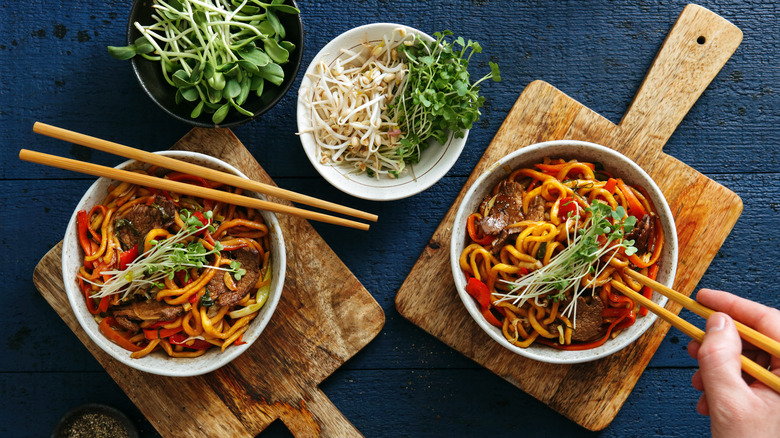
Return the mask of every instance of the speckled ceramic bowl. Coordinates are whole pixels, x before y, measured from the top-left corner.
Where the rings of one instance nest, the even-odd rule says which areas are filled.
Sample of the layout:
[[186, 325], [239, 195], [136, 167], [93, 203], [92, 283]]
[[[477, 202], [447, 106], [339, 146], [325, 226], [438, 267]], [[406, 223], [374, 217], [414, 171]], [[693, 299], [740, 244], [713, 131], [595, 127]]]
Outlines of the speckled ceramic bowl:
[[312, 111], [306, 100], [314, 84], [312, 77], [318, 64], [322, 61], [329, 65], [345, 55], [340, 51], [353, 49], [366, 42], [378, 42], [395, 30], [401, 28], [412, 34], [418, 34], [424, 41], [434, 41], [433, 37], [413, 28], [404, 25], [391, 23], [373, 23], [351, 29], [338, 36], [321, 49], [308, 66], [300, 85], [297, 108], [297, 124], [303, 149], [317, 172], [332, 185], [343, 192], [359, 198], [378, 201], [388, 201], [406, 198], [422, 192], [436, 183], [448, 172], [458, 159], [466, 143], [469, 130], [465, 130], [463, 138], [455, 138], [452, 134], [444, 145], [440, 144], [434, 140], [429, 147], [422, 152], [418, 164], [408, 164], [407, 168], [397, 179], [371, 177], [366, 174], [354, 174], [350, 168], [320, 163], [313, 134], [308, 132], [312, 125]]
[[[639, 185], [645, 188], [661, 220], [665, 239], [658, 276], [659, 282], [670, 287], [674, 279], [677, 262], [678, 246], [676, 229], [672, 214], [662, 192], [648, 174], [630, 159], [607, 147], [587, 142], [566, 140], [540, 143], [524, 147], [506, 156], [488, 168], [475, 182], [465, 195], [457, 211], [452, 230], [450, 251], [451, 267], [458, 293], [466, 308], [479, 327], [502, 346], [522, 356], [544, 362], [561, 364], [586, 362], [602, 358], [621, 350], [639, 337], [652, 325], [657, 317], [652, 313], [638, 318], [633, 325], [599, 347], [582, 351], [569, 351], [559, 350], [536, 343], [527, 348], [519, 348], [505, 339], [500, 329], [488, 323], [482, 315], [475, 301], [465, 290], [466, 278], [459, 265], [459, 258], [467, 242], [466, 223], [468, 216], [477, 209], [479, 204], [494, 186], [514, 170], [541, 162], [544, 157], [576, 158], [585, 161], [602, 163], [607, 171], [622, 178], [626, 183]], [[667, 299], [654, 292], [652, 300], [663, 306]]]
[[[162, 352], [156, 352], [139, 359], [132, 359], [129, 352], [109, 340], [100, 332], [98, 324], [87, 310], [85, 300], [77, 284], [76, 275], [79, 268], [82, 264], [83, 254], [79, 246], [76, 222], [77, 211], [88, 210], [104, 199], [111, 180], [100, 178], [89, 188], [76, 207], [68, 225], [63, 243], [62, 258], [63, 279], [69, 302], [78, 321], [93, 342], [116, 360], [133, 368], [153, 374], [179, 377], [201, 375], [212, 371], [228, 363], [246, 351], [258, 338], [272, 317], [282, 293], [286, 268], [286, 257], [284, 240], [278, 220], [273, 213], [263, 211], [262, 216], [269, 229], [272, 255], [272, 282], [269, 298], [257, 317], [251, 322], [249, 328], [243, 335], [244, 345], [231, 345], [223, 354], [219, 349], [212, 349], [202, 356], [195, 358], [173, 358]], [[203, 154], [184, 151], [164, 151], [159, 154], [205, 166], [247, 178], [239, 170], [225, 162]], [[130, 169], [142, 167], [138, 162], [128, 161], [116, 167], [122, 169]], [[264, 199], [262, 195], [244, 192], [244, 194]]]

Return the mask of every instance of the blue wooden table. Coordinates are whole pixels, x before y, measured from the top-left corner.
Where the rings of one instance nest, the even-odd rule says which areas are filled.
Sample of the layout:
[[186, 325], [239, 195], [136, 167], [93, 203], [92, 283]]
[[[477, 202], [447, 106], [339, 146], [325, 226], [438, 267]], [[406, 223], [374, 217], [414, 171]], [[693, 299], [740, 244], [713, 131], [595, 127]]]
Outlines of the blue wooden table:
[[[615, 420], [601, 433], [589, 432], [449, 348], [404, 319], [394, 308], [394, 295], [523, 88], [532, 80], [543, 79], [616, 123], [622, 116], [685, 1], [446, 1], [372, 0], [337, 2], [300, 0], [305, 32], [304, 66], [332, 36], [367, 22], [388, 21], [402, 23], [429, 32], [446, 29], [481, 42], [485, 52], [474, 59], [474, 67], [486, 71], [488, 59], [499, 63], [504, 82], [484, 84], [482, 94], [488, 99], [481, 120], [471, 131], [465, 151], [448, 175], [429, 190], [408, 199], [383, 203], [360, 200], [341, 193], [323, 181], [307, 160], [297, 139], [294, 112], [301, 72], [292, 90], [277, 106], [257, 120], [233, 130], [280, 186], [380, 214], [380, 222], [358, 240], [350, 230], [314, 223], [317, 230], [386, 311], [386, 325], [377, 338], [320, 386], [352, 423], [366, 436], [496, 436], [508, 433], [536, 436], [701, 436], [709, 433], [709, 420], [694, 411], [699, 394], [689, 384], [697, 364], [686, 354], [687, 337], [672, 329]], [[25, 148], [115, 166], [122, 159], [32, 134], [32, 123], [40, 121], [149, 150], [167, 149], [191, 128], [168, 117], [143, 94], [128, 63], [109, 58], [105, 46], [123, 44], [131, 0], [111, 2], [92, 0], [9, 0], [0, 5], [0, 206], [0, 236], [3, 345], [0, 357], [0, 437], [46, 437], [64, 412], [90, 402], [112, 405], [129, 415], [145, 438], [159, 435], [38, 293], [30, 280], [37, 261], [62, 238], [70, 213], [93, 178], [18, 161], [18, 149]], [[744, 30], [744, 42], [680, 125], [664, 150], [737, 193], [744, 202], [743, 214], [698, 286], [726, 290], [780, 308], [779, 240], [780, 132], [779, 9], [776, 2], [701, 2]], [[278, 421], [261, 436], [284, 436], [290, 434]]]

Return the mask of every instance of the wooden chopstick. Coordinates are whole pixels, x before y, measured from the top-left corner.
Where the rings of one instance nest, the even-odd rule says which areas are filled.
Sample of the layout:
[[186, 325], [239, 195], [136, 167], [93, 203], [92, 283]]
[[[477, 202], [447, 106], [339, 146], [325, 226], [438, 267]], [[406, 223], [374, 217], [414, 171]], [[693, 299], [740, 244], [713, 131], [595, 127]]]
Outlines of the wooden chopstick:
[[[706, 319], [716, 311], [700, 304], [687, 296], [682, 294], [639, 273], [630, 269], [623, 269], [626, 274], [645, 286], [647, 286], [674, 301], [680, 304], [687, 309]], [[780, 357], [780, 343], [753, 329], [735, 320], [735, 324], [742, 338], [776, 357]]]
[[200, 197], [246, 207], [270, 211], [276, 213], [287, 214], [312, 220], [364, 230], [369, 230], [369, 225], [364, 223], [320, 213], [240, 195], [179, 182], [114, 168], [23, 149], [18, 153], [21, 160], [111, 179], [168, 191]]
[[242, 178], [213, 169], [137, 149], [36, 121], [33, 128], [34, 132], [54, 138], [150, 164], [185, 173], [195, 174], [209, 180], [221, 182], [237, 187], [276, 197], [345, 215], [376, 222], [379, 216], [337, 204], [249, 179]]
[[[698, 342], [702, 342], [704, 338], [704, 332], [697, 327], [655, 303], [641, 294], [636, 292], [622, 283], [613, 280], [610, 284], [625, 295], [634, 300], [654, 313], [659, 317], [667, 322]], [[780, 377], [754, 362], [743, 355], [741, 358], [741, 363], [743, 371], [760, 381], [780, 394]]]

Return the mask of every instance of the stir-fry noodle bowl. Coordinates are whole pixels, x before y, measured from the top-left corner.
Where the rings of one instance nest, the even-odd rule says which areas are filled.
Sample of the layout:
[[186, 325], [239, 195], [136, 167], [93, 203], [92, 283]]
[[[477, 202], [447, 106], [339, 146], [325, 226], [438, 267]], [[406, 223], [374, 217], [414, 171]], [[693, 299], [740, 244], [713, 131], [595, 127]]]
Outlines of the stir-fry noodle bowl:
[[298, 97], [297, 116], [298, 133], [305, 153], [316, 170], [332, 185], [345, 193], [364, 199], [385, 201], [405, 198], [421, 192], [436, 183], [454, 164], [465, 146], [468, 130], [460, 137], [451, 134], [443, 143], [432, 139], [423, 146], [408, 148], [402, 147], [400, 123], [388, 108], [400, 101], [401, 90], [409, 71], [399, 47], [413, 42], [416, 37], [428, 43], [436, 41], [433, 37], [411, 27], [392, 23], [373, 23], [351, 29], [334, 38], [315, 55], [302, 79]]
[[468, 312], [480, 328], [499, 344], [521, 356], [548, 363], [579, 363], [599, 359], [619, 351], [633, 342], [652, 325], [656, 317], [612, 286], [620, 282], [664, 305], [666, 298], [633, 281], [624, 271], [630, 269], [654, 278], [661, 283], [671, 287], [676, 272], [678, 245], [674, 220], [663, 194], [652, 179], [640, 166], [616, 151], [593, 143], [565, 140], [541, 143], [524, 147], [506, 156], [488, 168], [467, 191], [458, 208], [452, 229], [450, 253], [451, 267], [458, 293]]
[[[215, 370], [240, 356], [258, 339], [274, 313], [282, 292], [286, 267], [285, 246], [279, 222], [273, 213], [249, 209], [211, 200], [100, 178], [90, 187], [79, 202], [69, 222], [63, 242], [62, 257], [63, 280], [69, 302], [80, 325], [94, 343], [117, 361], [141, 371], [159, 375], [179, 377], [201, 375]], [[192, 175], [173, 172], [133, 161], [128, 161], [116, 167], [209, 188], [262, 198], [261, 196]], [[157, 153], [247, 178], [239, 170], [225, 162], [203, 154], [183, 151], [166, 151]]]

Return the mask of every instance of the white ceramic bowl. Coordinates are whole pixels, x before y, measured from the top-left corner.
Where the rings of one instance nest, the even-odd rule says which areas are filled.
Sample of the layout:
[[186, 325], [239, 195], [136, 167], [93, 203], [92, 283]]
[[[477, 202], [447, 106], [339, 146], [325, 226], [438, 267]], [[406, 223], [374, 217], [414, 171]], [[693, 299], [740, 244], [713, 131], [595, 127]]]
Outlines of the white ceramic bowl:
[[390, 35], [395, 29], [402, 28], [411, 33], [419, 34], [424, 41], [435, 41], [432, 37], [416, 29], [404, 25], [389, 23], [375, 23], [354, 28], [340, 35], [327, 44], [313, 59], [308, 67], [300, 85], [297, 112], [298, 133], [305, 152], [315, 169], [333, 186], [346, 193], [362, 199], [385, 201], [401, 199], [420, 193], [433, 185], [447, 173], [457, 160], [465, 145], [469, 131], [461, 138], [450, 137], [444, 146], [434, 141], [421, 154], [419, 164], [409, 164], [401, 176], [396, 179], [371, 177], [366, 174], [352, 174], [348, 168], [319, 163], [313, 134], [304, 132], [311, 128], [311, 112], [305, 100], [305, 94], [309, 92], [313, 84], [311, 76], [320, 62], [333, 63], [342, 53], [342, 49], [352, 49], [363, 43], [381, 41], [385, 35]]
[[[466, 223], [468, 216], [475, 211], [488, 192], [502, 179], [507, 177], [514, 169], [529, 167], [547, 157], [571, 159], [575, 158], [585, 161], [602, 163], [607, 171], [623, 179], [626, 183], [639, 185], [645, 188], [661, 220], [665, 239], [664, 246], [660, 257], [661, 263], [657, 279], [660, 283], [671, 287], [675, 276], [678, 251], [677, 232], [672, 214], [662, 192], [647, 173], [630, 159], [611, 149], [597, 144], [579, 141], [564, 140], [540, 143], [524, 147], [506, 156], [488, 168], [475, 182], [465, 195], [457, 211], [452, 230], [450, 251], [451, 267], [458, 293], [469, 313], [481, 329], [502, 346], [522, 356], [544, 362], [561, 364], [587, 362], [605, 357], [618, 351], [630, 344], [646, 331], [656, 319], [656, 315], [639, 316], [633, 325], [599, 347], [582, 351], [565, 351], [534, 343], [529, 348], [519, 348], [506, 340], [500, 329], [488, 323], [482, 315], [475, 301], [465, 290], [466, 278], [459, 265], [459, 258], [467, 242]], [[652, 300], [663, 306], [667, 299], [654, 292]]]
[[[212, 371], [230, 362], [251, 347], [252, 343], [256, 341], [271, 318], [281, 296], [286, 270], [286, 257], [284, 240], [278, 220], [273, 213], [262, 211], [262, 217], [269, 229], [271, 243], [273, 276], [269, 298], [264, 306], [243, 335], [244, 344], [231, 346], [223, 353], [217, 348], [212, 349], [202, 356], [195, 358], [173, 358], [162, 352], [156, 352], [139, 359], [132, 359], [129, 352], [112, 342], [101, 333], [97, 323], [87, 309], [84, 298], [77, 284], [76, 274], [83, 261], [83, 254], [79, 248], [76, 220], [77, 211], [89, 210], [105, 198], [110, 180], [100, 177], [87, 191], [78, 204], [69, 222], [63, 242], [62, 259], [62, 267], [64, 283], [69, 302], [78, 321], [89, 337], [103, 350], [115, 359], [133, 368], [153, 374], [178, 377], [201, 375]], [[165, 151], [158, 154], [198, 164], [237, 175], [246, 178], [239, 170], [225, 162], [207, 155], [184, 151]], [[122, 169], [130, 169], [141, 167], [136, 161], [128, 161], [116, 167]], [[246, 192], [245, 194], [265, 199], [262, 195]]]

